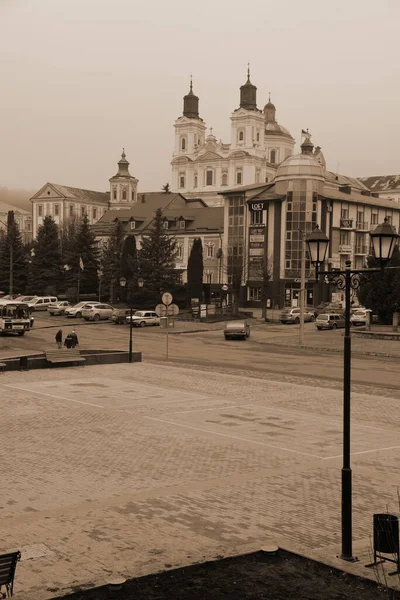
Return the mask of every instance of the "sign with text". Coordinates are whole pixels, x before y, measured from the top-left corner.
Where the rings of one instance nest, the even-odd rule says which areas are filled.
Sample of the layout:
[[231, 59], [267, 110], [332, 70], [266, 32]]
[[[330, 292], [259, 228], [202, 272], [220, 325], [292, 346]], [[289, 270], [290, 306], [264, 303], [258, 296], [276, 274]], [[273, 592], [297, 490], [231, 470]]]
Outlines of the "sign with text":
[[248, 277], [249, 281], [262, 281], [263, 277], [263, 271], [266, 240], [266, 230], [265, 225], [254, 225], [249, 228], [249, 245], [248, 254], [249, 258]]

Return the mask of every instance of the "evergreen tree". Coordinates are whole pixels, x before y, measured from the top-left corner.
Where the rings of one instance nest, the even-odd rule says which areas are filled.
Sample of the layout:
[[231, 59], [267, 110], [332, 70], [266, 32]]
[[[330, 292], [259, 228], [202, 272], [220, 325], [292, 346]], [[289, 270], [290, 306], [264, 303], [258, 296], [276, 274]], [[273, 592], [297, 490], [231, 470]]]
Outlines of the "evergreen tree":
[[7, 232], [0, 237], [0, 289], [5, 290], [12, 294], [25, 292], [28, 276], [28, 258], [24, 247], [19, 229], [14, 217], [14, 211], [9, 211], [7, 218]]
[[50, 292], [54, 294], [59, 293], [63, 279], [62, 264], [61, 260], [59, 230], [57, 225], [51, 216], [45, 216], [43, 223], [39, 228], [34, 249], [34, 254], [31, 259], [31, 267], [29, 287], [33, 293], [45, 295]]
[[[380, 321], [384, 323], [392, 323], [392, 314], [400, 309], [400, 268], [398, 269], [387, 269], [380, 273], [376, 273], [369, 282], [362, 281], [358, 294], [358, 297], [361, 304], [370, 309], [379, 316]], [[396, 245], [393, 252], [392, 258], [390, 262], [390, 266], [400, 266], [400, 251]], [[368, 268], [380, 268], [380, 263], [372, 256], [368, 258]]]
[[110, 302], [114, 302], [114, 297], [121, 295], [119, 282], [122, 275], [121, 266], [121, 262], [124, 245], [125, 236], [123, 223], [117, 218], [115, 222], [114, 229], [102, 253], [101, 261], [103, 276], [102, 280], [105, 288], [109, 288], [110, 292]]
[[138, 276], [137, 259], [136, 240], [134, 235], [129, 235], [125, 238], [121, 258], [121, 274], [127, 281], [125, 291], [121, 290], [123, 298], [131, 303], [136, 290], [136, 285]]
[[72, 286], [77, 286], [79, 277], [79, 283], [80, 293], [94, 293], [97, 289], [98, 274], [97, 276], [99, 253], [95, 239], [95, 235], [92, 233], [87, 215], [85, 214], [74, 237], [68, 240], [67, 247], [63, 253], [63, 258], [68, 266], [66, 274], [68, 284]]
[[169, 193], [170, 191], [170, 185], [168, 181], [163, 187], [162, 185], [162, 191], [166, 192], [164, 193]]
[[196, 238], [193, 243], [188, 261], [187, 270], [187, 285], [189, 298], [198, 298], [202, 301], [203, 293], [203, 250], [201, 238]]
[[160, 293], [171, 290], [177, 283], [178, 275], [175, 269], [176, 239], [167, 233], [163, 226], [164, 220], [162, 213], [162, 209], [157, 209], [151, 227], [148, 234], [143, 236], [141, 244], [141, 249], [138, 253], [139, 271], [145, 282], [145, 288], [152, 294], [155, 299], [159, 297]]

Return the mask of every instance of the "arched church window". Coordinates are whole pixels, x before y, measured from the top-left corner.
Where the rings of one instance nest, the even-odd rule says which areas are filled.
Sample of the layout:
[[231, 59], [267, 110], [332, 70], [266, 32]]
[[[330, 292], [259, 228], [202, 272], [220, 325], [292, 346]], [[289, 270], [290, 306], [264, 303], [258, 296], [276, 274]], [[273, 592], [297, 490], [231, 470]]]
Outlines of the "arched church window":
[[117, 191], [115, 187], [113, 190], [113, 199], [116, 200], [117, 198]]
[[185, 188], [185, 176], [184, 174], [180, 174], [179, 181], [179, 187], [181, 188]]
[[194, 187], [197, 188], [198, 184], [198, 177], [196, 174], [194, 177]]
[[122, 192], [122, 199], [125, 200], [127, 199], [127, 195], [126, 188], [124, 188]]
[[271, 150], [270, 157], [270, 162], [273, 164], [277, 163], [276, 162], [276, 152], [275, 150]]
[[244, 133], [245, 132], [241, 131], [239, 133], [239, 141], [243, 141], [244, 139]]
[[209, 186], [213, 185], [213, 170], [211, 169], [207, 169], [206, 172], [206, 185]]
[[260, 140], [260, 134], [261, 133], [257, 132], [256, 137], [256, 141], [259, 142]]
[[181, 149], [182, 151], [186, 150], [186, 140], [183, 136], [183, 138], [181, 138]]
[[242, 171], [240, 170], [236, 172], [236, 184], [242, 184]]
[[133, 202], [135, 199], [135, 194], [134, 190], [132, 190], [131, 195], [131, 201]]

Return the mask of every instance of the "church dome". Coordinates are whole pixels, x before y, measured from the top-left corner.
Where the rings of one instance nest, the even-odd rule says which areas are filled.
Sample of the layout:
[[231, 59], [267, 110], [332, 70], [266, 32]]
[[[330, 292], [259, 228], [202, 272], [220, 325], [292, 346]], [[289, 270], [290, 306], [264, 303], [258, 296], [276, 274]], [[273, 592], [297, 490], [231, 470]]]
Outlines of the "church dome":
[[265, 134], [268, 136], [280, 136], [288, 138], [293, 139], [289, 131], [284, 127], [279, 124], [275, 121], [270, 121], [265, 123]]
[[276, 182], [290, 179], [316, 179], [324, 182], [325, 180], [323, 169], [319, 162], [311, 155], [303, 153], [287, 157], [278, 167], [275, 179]]
[[264, 111], [269, 110], [274, 110], [275, 112], [276, 108], [275, 105], [269, 100], [267, 104], [264, 107]]

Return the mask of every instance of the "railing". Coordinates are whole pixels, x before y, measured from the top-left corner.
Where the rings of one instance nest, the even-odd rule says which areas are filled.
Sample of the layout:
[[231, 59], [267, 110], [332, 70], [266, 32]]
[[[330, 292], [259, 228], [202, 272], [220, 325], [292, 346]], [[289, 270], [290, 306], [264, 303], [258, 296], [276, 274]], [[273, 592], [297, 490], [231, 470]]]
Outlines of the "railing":
[[353, 219], [341, 219], [340, 222], [340, 227], [343, 228], [348, 229], [352, 229], [353, 227]]

